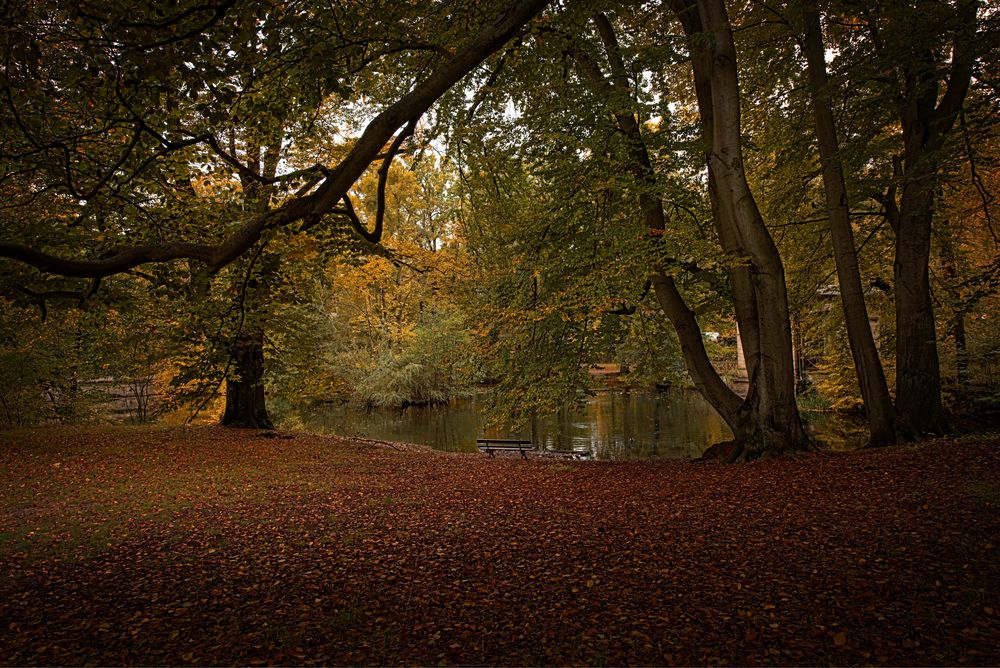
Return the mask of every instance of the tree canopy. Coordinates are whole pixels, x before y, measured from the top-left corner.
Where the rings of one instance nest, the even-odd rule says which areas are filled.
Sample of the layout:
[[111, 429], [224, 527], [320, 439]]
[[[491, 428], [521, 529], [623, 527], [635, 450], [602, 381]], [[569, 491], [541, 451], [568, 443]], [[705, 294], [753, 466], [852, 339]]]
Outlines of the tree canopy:
[[[677, 0], [638, 6], [609, 2], [288, 2], [73, 3], [50, 0], [5, 7], [2, 81], [0, 287], [11, 309], [50, 311], [51, 304], [85, 304], [85, 312], [146, 313], [185, 369], [174, 380], [206, 388], [226, 377], [228, 403], [259, 402], [259, 416], [232, 422], [266, 427], [263, 385], [303, 388], [297, 370], [319, 350], [328, 363], [316, 388], [351, 388], [369, 404], [443, 400], [464, 383], [491, 382], [503, 414], [523, 417], [563, 404], [588, 385], [587, 365], [615, 359], [643, 384], [688, 378], [728, 423], [738, 444], [733, 458], [811, 447], [796, 408], [804, 354], [823, 359], [816, 386], [862, 399], [875, 445], [948, 430], [945, 393], [971, 390], [970, 354], [990, 368], [995, 341], [976, 315], [991, 311], [1000, 277], [995, 219], [998, 20], [994, 1], [755, 3], [728, 6], [721, 0]], [[702, 334], [709, 330], [739, 337], [749, 373], [745, 397], [728, 386], [719, 352]], [[6, 326], [19, 346], [27, 336], [14, 319]], [[265, 348], [276, 369], [270, 381], [262, 375]]]

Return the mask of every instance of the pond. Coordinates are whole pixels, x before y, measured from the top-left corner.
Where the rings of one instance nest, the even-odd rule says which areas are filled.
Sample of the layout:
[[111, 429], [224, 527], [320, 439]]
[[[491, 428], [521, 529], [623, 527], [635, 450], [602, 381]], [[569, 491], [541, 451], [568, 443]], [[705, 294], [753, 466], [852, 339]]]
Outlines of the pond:
[[[537, 447], [548, 450], [570, 450], [595, 459], [684, 459], [698, 457], [710, 445], [731, 438], [731, 432], [718, 415], [696, 391], [674, 388], [663, 391], [602, 391], [588, 397], [581, 409], [563, 409], [556, 414], [537, 418], [528, 429], [512, 432], [486, 427], [481, 412], [486, 398], [472, 398], [456, 400], [447, 405], [367, 410], [348, 404], [328, 404], [302, 416], [306, 430], [381, 440], [416, 443], [447, 451], [476, 452], [476, 438], [493, 437], [530, 438]], [[849, 447], [858, 444], [863, 436], [863, 426], [853, 419], [830, 413], [804, 413], [810, 433], [828, 447]]]
[[571, 450], [586, 456], [604, 459], [686, 458], [699, 456], [709, 444], [731, 437], [725, 423], [697, 393], [685, 390], [670, 390], [663, 392], [626, 391], [602, 391], [587, 397], [581, 409], [564, 409], [553, 415], [539, 417], [526, 429], [513, 432], [486, 428], [481, 413], [485, 398], [460, 399], [446, 405], [408, 407], [404, 409], [367, 410], [346, 404], [324, 406], [304, 419], [306, 429], [382, 440], [420, 443], [440, 450], [475, 452], [477, 438], [487, 436], [531, 439], [537, 447], [549, 450]]

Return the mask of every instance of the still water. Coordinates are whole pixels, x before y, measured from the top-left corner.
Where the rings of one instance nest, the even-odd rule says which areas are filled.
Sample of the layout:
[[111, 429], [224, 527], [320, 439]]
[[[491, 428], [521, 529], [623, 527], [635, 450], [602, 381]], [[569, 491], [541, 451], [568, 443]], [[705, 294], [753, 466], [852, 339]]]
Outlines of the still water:
[[[476, 452], [476, 438], [486, 437], [531, 439], [537, 447], [548, 450], [570, 450], [595, 459], [683, 459], [697, 457], [711, 444], [731, 439], [731, 432], [718, 415], [696, 391], [683, 389], [670, 389], [662, 392], [604, 390], [588, 398], [581, 410], [563, 410], [554, 415], [537, 418], [529, 428], [516, 433], [485, 427], [481, 414], [484, 400], [474, 398], [457, 400], [448, 405], [430, 406], [413, 406], [403, 409], [366, 410], [347, 404], [327, 404], [303, 417], [306, 430], [381, 440], [424, 444], [439, 450], [465, 452]], [[849, 449], [862, 444], [867, 431], [860, 417], [835, 413], [803, 412], [807, 430], [820, 446], [838, 449]]]
[[492, 437], [530, 438], [538, 448], [549, 450], [570, 450], [599, 459], [637, 459], [662, 458], [681, 459], [699, 456], [710, 444], [729, 439], [731, 435], [724, 422], [696, 392], [677, 389], [661, 392], [624, 391], [602, 391], [588, 398], [581, 410], [565, 409], [554, 415], [540, 417], [529, 427], [519, 432], [486, 429], [481, 414], [481, 400], [475, 398], [459, 400], [443, 406], [413, 406], [403, 409], [376, 410], [368, 411], [349, 405], [327, 405], [304, 418], [306, 429], [343, 435], [424, 444], [440, 450], [475, 452], [477, 438]]

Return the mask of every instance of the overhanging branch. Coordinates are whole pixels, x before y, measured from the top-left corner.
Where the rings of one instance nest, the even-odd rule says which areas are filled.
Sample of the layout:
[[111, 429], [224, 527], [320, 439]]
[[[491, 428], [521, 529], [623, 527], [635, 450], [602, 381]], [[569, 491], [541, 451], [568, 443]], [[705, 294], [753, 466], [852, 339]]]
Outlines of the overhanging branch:
[[244, 254], [259, 240], [264, 230], [287, 226], [302, 219], [310, 226], [339, 204], [351, 187], [377, 157], [386, 143], [403, 127], [416, 122], [441, 95], [503, 45], [548, 4], [549, 0], [520, 0], [513, 3], [498, 17], [461, 46], [453, 56], [377, 116], [366, 128], [352, 150], [320, 183], [314, 192], [294, 199], [271, 211], [253, 216], [228, 237], [217, 244], [197, 244], [183, 241], [123, 248], [99, 259], [73, 259], [49, 253], [18, 243], [0, 240], [0, 256], [30, 265], [48, 273], [71, 277], [98, 278], [130, 270], [142, 264], [187, 259], [203, 262], [215, 271]]

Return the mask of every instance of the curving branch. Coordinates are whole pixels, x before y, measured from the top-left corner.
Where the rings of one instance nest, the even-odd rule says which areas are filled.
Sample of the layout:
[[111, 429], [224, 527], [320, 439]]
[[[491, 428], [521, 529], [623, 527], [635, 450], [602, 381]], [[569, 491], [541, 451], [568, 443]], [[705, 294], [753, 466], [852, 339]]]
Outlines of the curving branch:
[[[366, 229], [357, 214], [349, 195], [345, 193], [343, 199], [344, 207], [332, 210], [345, 215], [349, 220], [353, 228], [363, 237], [370, 241], [371, 240]], [[304, 226], [301, 231], [309, 228]]]
[[400, 132], [391, 145], [378, 171], [377, 202], [376, 219], [374, 229], [371, 235], [359, 230], [363, 237], [372, 243], [378, 243], [382, 235], [385, 206], [385, 192], [389, 171], [393, 160], [405, 139], [413, 134], [416, 124], [416, 119], [410, 121], [404, 129]]
[[[378, 171], [377, 202], [376, 218], [373, 231], [369, 232], [358, 216], [349, 195], [345, 193], [342, 199], [345, 207], [330, 209], [334, 213], [338, 213], [346, 216], [354, 229], [359, 235], [371, 244], [378, 244], [382, 237], [385, 208], [385, 191], [390, 167], [394, 158], [398, 153], [404, 140], [413, 134], [416, 124], [415, 118], [397, 135], [387, 151], [380, 156], [382, 163]], [[300, 232], [305, 231], [317, 223], [318, 219], [313, 222], [308, 222], [299, 229]]]
[[81, 304], [96, 293], [100, 285], [101, 278], [93, 278], [86, 287], [78, 291], [68, 290], [58, 290], [38, 291], [19, 285], [14, 286], [15, 290], [27, 296], [39, 309], [42, 322], [47, 319], [47, 300], [64, 299], [73, 300]]
[[964, 0], [957, 9], [958, 30], [954, 40], [950, 68], [944, 91], [940, 100], [929, 115], [928, 128], [934, 136], [935, 146], [943, 143], [945, 135], [951, 130], [962, 108], [970, 86], [974, 66], [978, 54], [976, 42], [977, 18], [979, 7], [979, 0]]
[[216, 244], [199, 244], [182, 241], [122, 248], [98, 259], [74, 259], [56, 255], [18, 243], [0, 241], [0, 256], [24, 263], [48, 273], [72, 277], [98, 278], [128, 271], [142, 264], [187, 259], [203, 262], [212, 270], [217, 270], [244, 254], [259, 241], [264, 230], [284, 227], [303, 220], [306, 226], [314, 225], [342, 201], [350, 188], [380, 154], [384, 146], [401, 129], [414, 123], [450, 88], [518, 33], [551, 0], [518, 0], [462, 45], [453, 56], [372, 120], [347, 156], [321, 181], [313, 192], [291, 200], [276, 209], [252, 216], [230, 235]]

